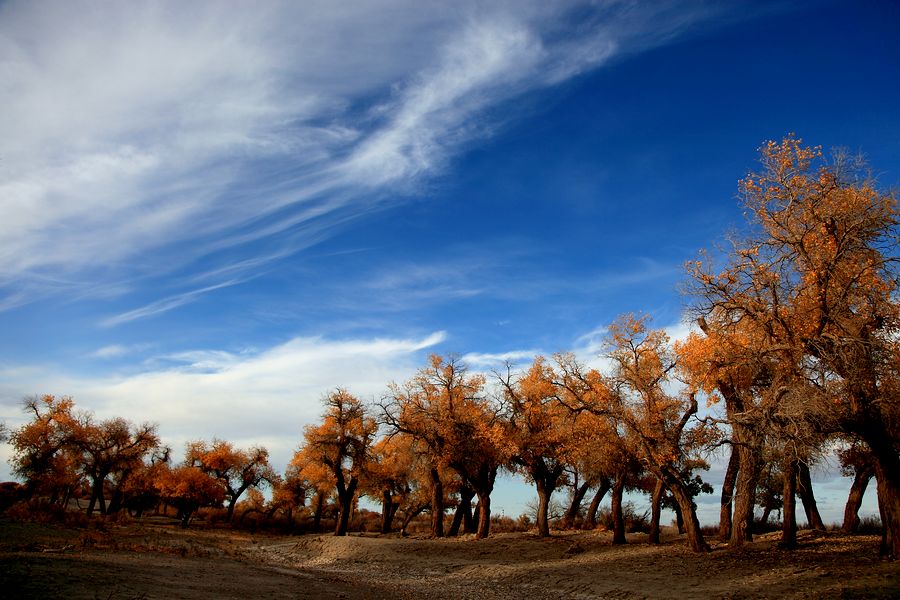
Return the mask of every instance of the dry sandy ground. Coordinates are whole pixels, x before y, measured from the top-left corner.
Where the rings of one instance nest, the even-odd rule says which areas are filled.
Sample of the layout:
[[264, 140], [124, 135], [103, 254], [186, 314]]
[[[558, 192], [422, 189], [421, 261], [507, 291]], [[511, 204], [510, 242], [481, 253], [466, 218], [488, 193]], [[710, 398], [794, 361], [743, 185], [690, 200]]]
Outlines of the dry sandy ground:
[[777, 535], [763, 536], [739, 554], [720, 547], [705, 555], [693, 555], [675, 537], [660, 546], [645, 545], [640, 535], [631, 536], [627, 546], [611, 547], [609, 534], [600, 532], [561, 534], [544, 540], [525, 533], [499, 534], [481, 542], [470, 538], [436, 540], [373, 535], [270, 537], [216, 530], [183, 532], [172, 525], [153, 522], [109, 527], [107, 531], [77, 530], [0, 520], [0, 596], [7, 598], [121, 599], [332, 598], [789, 598], [900, 598], [900, 565], [879, 560], [876, 537], [801, 532], [801, 548], [790, 553], [776, 548]]

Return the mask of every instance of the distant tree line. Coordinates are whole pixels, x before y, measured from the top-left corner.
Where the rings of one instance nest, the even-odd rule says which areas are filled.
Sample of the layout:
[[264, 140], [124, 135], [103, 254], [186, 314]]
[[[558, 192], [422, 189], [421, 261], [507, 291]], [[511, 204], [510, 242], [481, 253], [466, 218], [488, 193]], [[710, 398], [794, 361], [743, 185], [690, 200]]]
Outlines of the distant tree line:
[[[774, 510], [782, 514], [782, 545], [797, 544], [796, 497], [800, 497], [810, 527], [824, 528], [813, 494], [810, 469], [826, 453], [839, 446], [844, 474], [854, 477], [842, 527], [851, 533], [859, 524], [857, 513], [868, 482], [875, 478], [883, 530], [881, 551], [890, 558], [900, 558], [900, 433], [897, 238], [897, 197], [879, 190], [859, 162], [838, 151], [830, 159], [791, 136], [761, 148], [761, 168], [739, 184], [750, 227], [715, 259], [705, 254], [688, 264], [685, 291], [695, 331], [675, 344], [644, 315], [623, 315], [609, 325], [604, 341], [605, 370], [590, 369], [569, 353], [537, 358], [523, 371], [511, 365], [490, 373], [472, 373], [459, 358], [435, 356], [408, 381], [390, 384], [384, 396], [367, 404], [341, 387], [326, 395], [321, 420], [305, 429], [300, 445], [283, 476], [271, 469], [266, 448], [237, 449], [224, 440], [190, 442], [183, 463], [174, 466], [153, 425], [134, 425], [120, 418], [98, 421], [67, 398], [44, 397], [26, 400], [32, 421], [9, 433], [15, 474], [24, 480], [23, 494], [63, 504], [80, 489], [90, 490], [87, 512], [111, 513], [127, 508], [139, 514], [162, 502], [176, 507], [185, 527], [199, 507], [224, 505], [229, 522], [245, 491], [259, 510], [293, 515], [302, 508], [318, 528], [326, 511], [335, 511], [335, 535], [345, 535], [360, 495], [381, 503], [381, 532], [404, 530], [417, 515], [429, 513], [431, 536], [491, 533], [491, 494], [500, 471], [519, 473], [536, 487], [536, 533], [549, 536], [552, 495], [567, 488], [570, 498], [557, 526], [595, 526], [600, 501], [609, 493], [614, 543], [625, 543], [624, 491], [640, 489], [650, 496], [649, 541], [659, 543], [661, 508], [671, 506], [692, 550], [709, 549], [696, 515], [695, 496], [713, 491], [699, 476], [710, 452], [722, 447], [730, 453], [721, 494], [719, 537], [737, 549], [754, 536], [754, 507], [761, 507], [764, 522]], [[266, 501], [257, 489], [271, 486], [271, 500]], [[700, 402], [722, 409], [700, 411]]]

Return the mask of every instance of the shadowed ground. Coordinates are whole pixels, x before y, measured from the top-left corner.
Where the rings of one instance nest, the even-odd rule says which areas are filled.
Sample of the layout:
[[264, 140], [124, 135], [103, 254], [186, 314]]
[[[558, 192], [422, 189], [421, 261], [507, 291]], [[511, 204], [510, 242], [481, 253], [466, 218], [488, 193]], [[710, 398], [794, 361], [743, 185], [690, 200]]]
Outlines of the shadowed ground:
[[277, 598], [659, 598], [891, 598], [900, 596], [900, 565], [879, 560], [876, 537], [801, 532], [801, 549], [791, 552], [777, 549], [777, 534], [765, 535], [737, 554], [719, 546], [706, 556], [690, 553], [679, 538], [671, 537], [661, 546], [648, 546], [635, 534], [627, 546], [612, 546], [606, 532], [566, 533], [544, 540], [529, 534], [500, 534], [483, 541], [466, 538], [438, 540], [369, 535], [277, 537], [257, 536], [226, 530], [182, 530], [168, 523], [150, 522], [83, 530], [0, 520], [0, 588], [8, 598], [135, 599], [170, 598]]

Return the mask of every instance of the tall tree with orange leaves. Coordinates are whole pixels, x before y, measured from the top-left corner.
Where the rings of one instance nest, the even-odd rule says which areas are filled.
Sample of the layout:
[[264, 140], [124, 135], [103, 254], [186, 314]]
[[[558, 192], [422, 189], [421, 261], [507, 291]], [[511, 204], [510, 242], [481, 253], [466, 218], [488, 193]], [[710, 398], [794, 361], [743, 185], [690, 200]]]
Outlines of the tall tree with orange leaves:
[[31, 414], [31, 421], [12, 431], [9, 440], [14, 452], [11, 462], [13, 473], [25, 480], [25, 494], [29, 497], [35, 493], [46, 494], [52, 502], [60, 502], [63, 506], [84, 477], [78, 467], [77, 456], [71, 444], [71, 429], [74, 418], [75, 404], [71, 397], [44, 396], [25, 398], [24, 409]]
[[805, 418], [818, 422], [821, 429], [843, 432], [864, 441], [874, 456], [880, 508], [884, 525], [883, 554], [900, 559], [900, 394], [900, 365], [897, 249], [897, 196], [880, 191], [859, 163], [839, 152], [827, 161], [819, 148], [806, 147], [792, 135], [780, 142], [768, 142], [761, 150], [762, 169], [741, 181], [742, 194], [752, 230], [746, 239], [734, 241], [724, 268], [716, 268], [705, 258], [689, 265], [696, 315], [703, 318], [714, 337], [735, 339], [751, 334], [754, 355], [770, 362], [768, 389], [773, 402], [798, 406]]
[[304, 433], [304, 449], [308, 458], [326, 468], [336, 487], [339, 509], [335, 535], [343, 537], [347, 533], [350, 515], [357, 489], [367, 465], [377, 429], [377, 424], [361, 401], [344, 389], [338, 389], [324, 397], [325, 409], [321, 425], [307, 427]]
[[71, 433], [70, 444], [76, 449], [81, 470], [91, 480], [91, 495], [87, 509], [87, 516], [91, 516], [98, 504], [101, 515], [107, 513], [105, 490], [111, 476], [117, 476], [117, 488], [114, 492], [114, 496], [121, 494], [120, 487], [127, 482], [128, 476], [143, 464], [144, 458], [159, 446], [160, 441], [154, 424], [146, 423], [135, 426], [123, 418], [111, 418], [97, 422], [91, 413], [81, 413], [71, 423]]
[[428, 449], [432, 482], [432, 536], [443, 537], [444, 485], [441, 474], [443, 468], [451, 469], [476, 492], [479, 508], [477, 538], [488, 537], [490, 528], [490, 498], [499, 469], [507, 463], [512, 453], [507, 424], [484, 393], [485, 378], [480, 375], [469, 375], [465, 365], [456, 358], [444, 358], [433, 354], [428, 364], [404, 385], [392, 385], [389, 396], [382, 404], [383, 420], [396, 432], [412, 436]]
[[546, 537], [550, 535], [548, 515], [551, 496], [564, 480], [567, 454], [573, 417], [570, 412], [558, 401], [554, 384], [555, 374], [542, 357], [537, 357], [528, 371], [514, 380], [509, 365], [506, 372], [498, 377], [510, 422], [510, 435], [513, 445], [512, 463], [534, 483], [538, 496], [538, 506], [536, 523], [539, 536]]
[[564, 371], [564, 386], [572, 398], [568, 404], [577, 411], [586, 411], [608, 418], [614, 426], [620, 427], [626, 440], [643, 466], [661, 481], [672, 494], [679, 507], [684, 521], [688, 544], [694, 551], [701, 552], [708, 550], [700, 528], [689, 484], [690, 466], [699, 464], [698, 452], [717, 436], [715, 429], [694, 418], [699, 408], [693, 394], [669, 389], [676, 383], [675, 377], [677, 362], [666, 334], [660, 330], [652, 330], [647, 327], [647, 319], [624, 315], [610, 325], [607, 341], [607, 356], [612, 362], [611, 372], [607, 377], [595, 371], [584, 371], [572, 361]]
[[277, 475], [268, 462], [268, 449], [258, 446], [245, 450], [235, 448], [230, 442], [215, 439], [210, 443], [195, 441], [188, 444], [185, 460], [187, 464], [197, 467], [221, 481], [225, 490], [227, 517], [228, 522], [232, 520], [236, 503], [246, 490], [252, 487], [257, 488], [263, 485], [273, 485], [277, 479]]

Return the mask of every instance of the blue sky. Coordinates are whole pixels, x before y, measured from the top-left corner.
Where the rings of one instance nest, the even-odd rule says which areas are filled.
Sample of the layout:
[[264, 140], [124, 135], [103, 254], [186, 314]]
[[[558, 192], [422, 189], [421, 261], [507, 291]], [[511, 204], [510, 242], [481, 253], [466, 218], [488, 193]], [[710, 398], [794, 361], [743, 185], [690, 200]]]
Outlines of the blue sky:
[[[863, 151], [886, 188], [900, 182], [900, 5], [894, 2], [372, 2], [165, 3], [1, 2], [0, 10], [0, 417], [13, 427], [21, 423], [20, 400], [30, 394], [68, 394], [95, 413], [159, 422], [163, 439], [179, 449], [187, 439], [220, 436], [240, 444], [266, 443], [281, 470], [325, 391], [343, 385], [364, 398], [379, 397], [388, 382], [405, 380], [433, 352], [462, 354], [475, 369], [487, 369], [501, 360], [571, 349], [595, 361], [599, 331], [622, 311], [646, 311], [676, 336], [681, 331], [683, 263], [743, 224], [736, 181], [754, 166], [760, 144], [794, 131], [808, 143]], [[495, 502], [511, 515], [526, 501], [510, 483]], [[822, 473], [823, 489], [834, 489], [835, 521], [845, 485]]]

